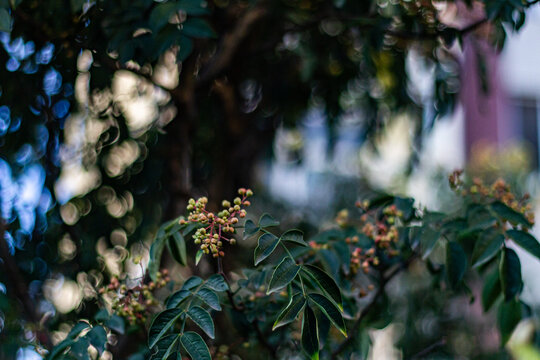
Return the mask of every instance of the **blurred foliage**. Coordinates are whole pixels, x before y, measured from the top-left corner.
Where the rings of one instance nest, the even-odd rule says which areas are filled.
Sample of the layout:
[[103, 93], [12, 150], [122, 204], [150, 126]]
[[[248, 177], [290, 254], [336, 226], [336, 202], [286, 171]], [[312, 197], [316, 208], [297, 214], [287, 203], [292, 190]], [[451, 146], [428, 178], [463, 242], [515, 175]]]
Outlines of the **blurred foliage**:
[[[235, 188], [252, 183], [252, 172], [258, 158], [268, 155], [278, 125], [294, 127], [310, 107], [322, 108], [332, 128], [347, 115], [361, 119], [364, 139], [383, 129], [395, 114], [408, 113], [416, 123], [416, 138], [440, 115], [451, 110], [459, 87], [457, 63], [450, 48], [488, 25], [490, 41], [500, 47], [507, 31], [519, 30], [525, 20], [525, 10], [536, 2], [485, 0], [485, 16], [463, 27], [455, 27], [441, 18], [439, 9], [430, 1], [240, 1], [232, 0], [124, 1], [68, 1], [0, 0], [0, 177], [1, 235], [0, 358], [13, 358], [30, 344], [40, 344], [50, 350], [61, 338], [66, 347], [102, 349], [104, 328], [123, 333], [110, 325], [111, 318], [96, 315], [103, 306], [97, 299], [96, 287], [124, 273], [133, 284], [145, 278], [150, 245], [162, 221], [178, 217], [192, 194], [209, 194], [213, 202], [232, 195]], [[418, 53], [426, 68], [433, 71], [433, 91], [429, 96], [436, 112], [426, 120], [419, 116], [424, 100], [407, 75], [407, 57]], [[118, 342], [146, 338], [140, 327], [126, 328], [127, 340], [120, 336]], [[91, 325], [67, 335], [79, 319], [93, 319]], [[127, 355], [114, 349], [115, 355], [122, 359]], [[212, 267], [208, 261], [199, 266]]]

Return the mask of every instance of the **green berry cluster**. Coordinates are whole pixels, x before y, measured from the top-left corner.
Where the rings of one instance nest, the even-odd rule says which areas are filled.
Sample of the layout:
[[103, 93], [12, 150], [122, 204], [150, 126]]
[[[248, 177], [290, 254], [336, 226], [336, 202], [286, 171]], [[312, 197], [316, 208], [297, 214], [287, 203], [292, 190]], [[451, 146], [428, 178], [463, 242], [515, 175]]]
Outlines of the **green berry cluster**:
[[213, 258], [222, 257], [226, 254], [223, 250], [224, 241], [234, 246], [236, 240], [231, 236], [236, 233], [235, 226], [239, 221], [239, 218], [244, 218], [246, 215], [246, 210], [242, 208], [250, 205], [250, 201], [246, 199], [252, 196], [253, 192], [249, 189], [241, 188], [238, 191], [239, 197], [237, 197], [231, 202], [227, 200], [223, 200], [222, 205], [223, 209], [216, 214], [206, 209], [208, 202], [207, 197], [202, 197], [197, 200], [190, 199], [187, 208], [190, 212], [187, 220], [180, 220], [180, 224], [193, 223], [198, 223], [204, 226], [197, 230], [193, 236], [194, 243], [200, 246], [201, 251], [206, 254], [212, 254]]
[[148, 312], [149, 308], [157, 306], [159, 303], [153, 294], [154, 290], [164, 287], [170, 280], [167, 268], [156, 274], [157, 277], [156, 281], [151, 281], [147, 284], [143, 284], [129, 289], [125, 284], [121, 284], [117, 277], [113, 277], [109, 285], [100, 288], [99, 293], [112, 299], [112, 310], [118, 315], [128, 320], [131, 325], [138, 323], [144, 324], [147, 320]]

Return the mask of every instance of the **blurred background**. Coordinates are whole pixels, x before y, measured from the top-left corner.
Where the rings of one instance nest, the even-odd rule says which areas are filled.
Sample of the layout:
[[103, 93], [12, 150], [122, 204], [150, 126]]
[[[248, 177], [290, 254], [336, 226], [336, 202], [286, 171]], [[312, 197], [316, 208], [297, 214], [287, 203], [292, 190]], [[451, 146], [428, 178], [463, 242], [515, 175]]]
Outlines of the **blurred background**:
[[[52, 330], [50, 341], [55, 344], [65, 336], [76, 318], [92, 318], [98, 309], [96, 288], [115, 275], [137, 284], [144, 277], [150, 244], [161, 222], [183, 214], [188, 198], [207, 195], [215, 206], [241, 186], [254, 188], [253, 218], [266, 211], [282, 221], [283, 227], [301, 226], [309, 232], [332, 227], [340, 209], [354, 210], [354, 202], [373, 190], [414, 197], [419, 208], [449, 211], [460, 205], [447, 185], [447, 175], [457, 168], [489, 181], [502, 177], [519, 193], [531, 192], [533, 207], [540, 211], [539, 173], [540, 157], [540, 6], [511, 7], [509, 20], [483, 21], [494, 7], [480, 2], [378, 1], [355, 4], [347, 2], [285, 1], [274, 4], [215, 0], [194, 16], [207, 15], [211, 27], [199, 26], [195, 37], [173, 33], [184, 20], [177, 10], [163, 14], [165, 2], [140, 1], [128, 4], [72, 0], [67, 7], [51, 2], [0, 2], [0, 43], [0, 204], [6, 248], [1, 252], [5, 268], [0, 275], [0, 358], [41, 359], [32, 342], [47, 342], [28, 323], [46, 323]], [[494, 313], [485, 317], [478, 302], [470, 305], [467, 297], [454, 299], [449, 307], [435, 294], [424, 294], [426, 275], [419, 269], [411, 278], [398, 280], [391, 290], [402, 320], [371, 333], [370, 359], [397, 359], [416, 351], [447, 333], [439, 359], [447, 346], [463, 358], [506, 358], [500, 350]], [[518, 248], [525, 285], [523, 298], [535, 312], [540, 306], [540, 263]], [[250, 258], [254, 243], [246, 241], [233, 251], [240, 264]], [[444, 43], [438, 35], [439, 29], [454, 29], [457, 36]], [[379, 18], [354, 19], [353, 25], [347, 24], [349, 17], [375, 13]], [[24, 287], [10, 294], [7, 286], [22, 279]], [[407, 312], [424, 312], [415, 323], [408, 323]], [[535, 333], [538, 323], [522, 325], [524, 333]], [[380, 29], [398, 17], [399, 22], [386, 33]], [[177, 280], [189, 275], [186, 269], [177, 269]], [[16, 259], [17, 270], [7, 260]], [[411, 346], [414, 338], [425, 339]]]

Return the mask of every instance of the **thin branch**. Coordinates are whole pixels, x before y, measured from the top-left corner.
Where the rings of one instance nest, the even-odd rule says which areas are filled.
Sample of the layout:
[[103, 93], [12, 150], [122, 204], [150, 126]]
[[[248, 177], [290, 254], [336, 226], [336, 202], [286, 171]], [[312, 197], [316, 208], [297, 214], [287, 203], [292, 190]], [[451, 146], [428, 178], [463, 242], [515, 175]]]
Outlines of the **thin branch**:
[[222, 42], [220, 45], [220, 50], [209, 62], [206, 68], [202, 70], [201, 76], [198, 80], [198, 84], [205, 84], [218, 76], [225, 69], [229, 66], [237, 51], [240, 46], [250, 33], [251, 28], [262, 18], [267, 14], [267, 9], [262, 6], [255, 6], [245, 12], [242, 18], [238, 20], [236, 26], [231, 32], [224, 35]]
[[420, 359], [428, 355], [435, 350], [440, 347], [446, 345], [447, 341], [445, 337], [442, 338], [436, 342], [430, 345], [424, 349], [420, 351], [411, 357], [410, 360], [419, 359]]
[[[228, 286], [227, 292], [228, 298], [234, 310], [242, 313], [246, 308], [237, 304], [234, 299], [234, 295], [231, 289], [229, 281], [226, 276], [225, 272], [223, 271], [223, 267], [221, 257], [217, 258], [218, 273], [223, 276], [224, 279]], [[272, 359], [276, 357], [276, 349], [267, 341], [266, 337], [260, 328], [257, 320], [255, 320], [251, 323], [256, 333], [257, 337], [259, 341], [268, 351], [272, 355]]]
[[[39, 326], [41, 326], [40, 322], [41, 318], [36, 306], [29, 294], [25, 279], [20, 270], [15, 260], [11, 254], [9, 247], [5, 239], [5, 231], [6, 231], [4, 219], [0, 218], [0, 256], [3, 261], [3, 266], [7, 280], [10, 284], [9, 289], [13, 289], [15, 297], [22, 303], [24, 314], [27, 320]], [[38, 338], [48, 349], [52, 348], [52, 342], [47, 331], [38, 331]]]
[[336, 358], [340, 353], [344, 351], [347, 347], [355, 338], [358, 332], [359, 327], [364, 319], [370, 312], [375, 306], [380, 298], [385, 292], [386, 285], [398, 274], [402, 271], [406, 269], [409, 265], [417, 256], [413, 255], [392, 269], [389, 273], [382, 277], [379, 284], [377, 291], [371, 300], [362, 311], [360, 315], [349, 332], [349, 337], [342, 342], [332, 353], [332, 358]]

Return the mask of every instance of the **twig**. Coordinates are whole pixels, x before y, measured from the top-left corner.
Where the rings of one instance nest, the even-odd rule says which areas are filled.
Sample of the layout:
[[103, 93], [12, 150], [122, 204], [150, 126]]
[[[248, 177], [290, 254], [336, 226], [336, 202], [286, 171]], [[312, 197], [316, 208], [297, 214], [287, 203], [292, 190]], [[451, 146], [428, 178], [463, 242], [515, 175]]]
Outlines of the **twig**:
[[416, 257], [415, 255], [411, 255], [410, 257], [394, 268], [385, 276], [381, 278], [377, 291], [371, 300], [363, 310], [351, 329], [349, 337], [342, 342], [332, 353], [332, 358], [336, 358], [340, 353], [344, 351], [349, 344], [354, 340], [362, 321], [369, 313], [376, 304], [380, 297], [384, 294], [386, 285], [398, 274], [402, 271], [406, 269], [409, 265]]
[[[0, 256], [3, 261], [3, 266], [7, 280], [12, 285], [7, 289], [13, 289], [15, 295], [22, 304], [24, 311], [24, 316], [31, 322], [39, 326], [41, 326], [40, 322], [41, 318], [34, 303], [29, 295], [25, 280], [19, 269], [19, 268], [10, 252], [8, 245], [5, 239], [5, 224], [4, 219], [0, 217]], [[46, 331], [38, 331], [38, 338], [48, 349], [52, 348], [52, 342], [49, 335]]]
[[424, 357], [432, 352], [439, 347], [446, 345], [447, 341], [445, 337], [442, 338], [436, 342], [430, 345], [424, 349], [420, 351], [411, 357], [410, 356], [410, 360], [419, 359], [423, 358]]
[[[230, 284], [223, 270], [223, 267], [221, 257], [217, 258], [218, 273], [223, 276], [224, 279], [228, 286], [227, 293], [230, 302], [233, 309], [239, 312], [244, 313], [245, 307], [237, 304], [234, 300], [234, 295], [231, 290]], [[271, 344], [267, 342], [266, 337], [263, 333], [260, 328], [257, 320], [254, 320], [251, 324], [255, 331], [258, 339], [261, 344], [269, 351], [273, 358], [277, 357], [276, 356], [276, 350]]]

